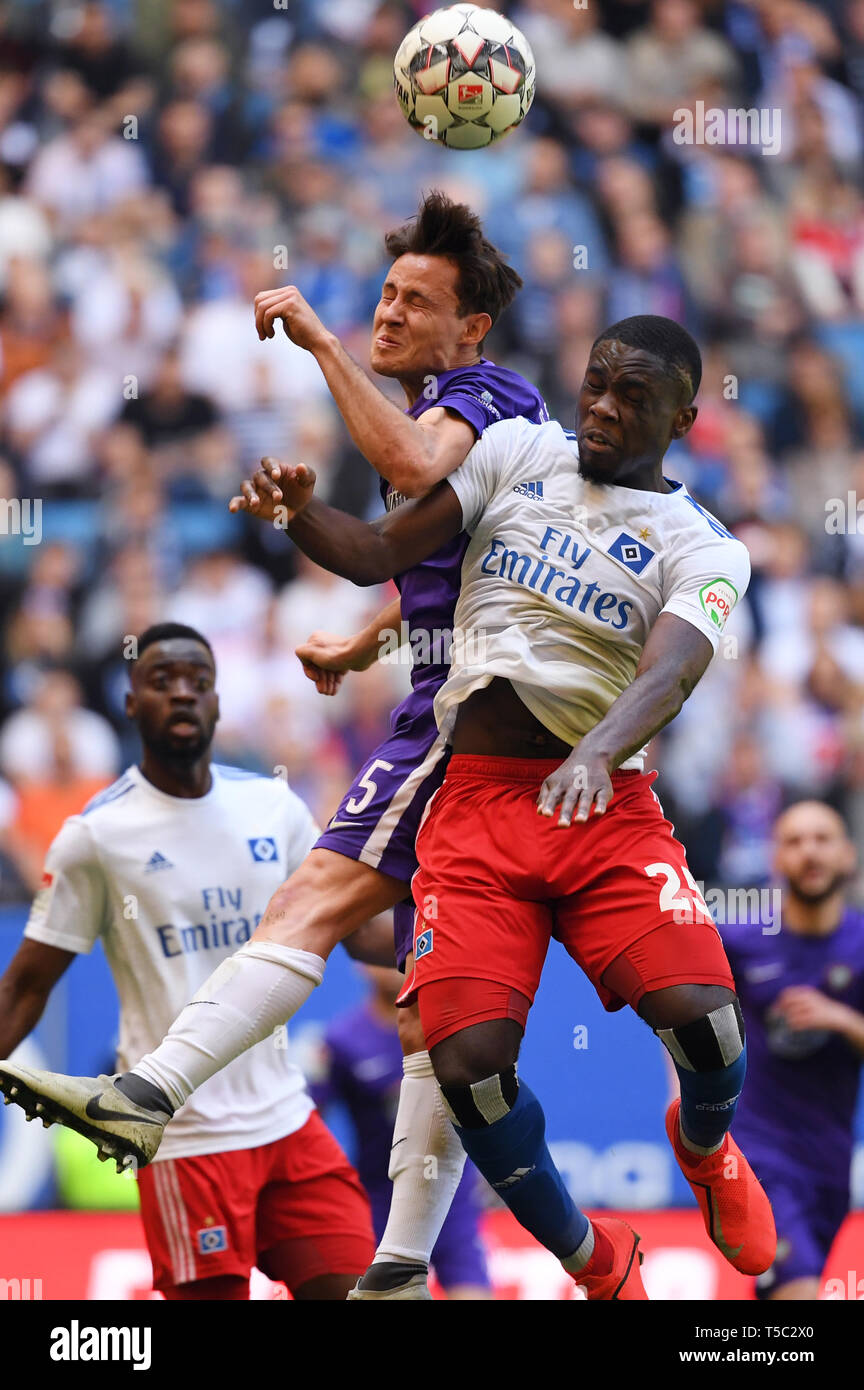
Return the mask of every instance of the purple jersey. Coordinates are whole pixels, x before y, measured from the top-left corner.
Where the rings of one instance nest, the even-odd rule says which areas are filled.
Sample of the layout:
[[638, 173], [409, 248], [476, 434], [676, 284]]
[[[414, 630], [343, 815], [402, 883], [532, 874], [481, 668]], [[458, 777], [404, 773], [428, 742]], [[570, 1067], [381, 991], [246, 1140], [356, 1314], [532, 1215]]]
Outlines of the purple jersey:
[[773, 1172], [809, 1173], [821, 1186], [848, 1189], [853, 1140], [853, 1122], [863, 1058], [840, 1035], [821, 1030], [791, 1031], [771, 1006], [786, 987], [807, 985], [864, 1013], [864, 914], [848, 908], [832, 935], [819, 937], [797, 935], [788, 929], [765, 935], [759, 923], [728, 925], [720, 929], [738, 990], [747, 1030], [748, 1063], [746, 1080], [733, 1125], [734, 1136], [758, 1173], [761, 1162]]
[[[522, 416], [538, 424], [549, 419], [545, 402], [535, 387], [519, 374], [483, 358], [477, 363], [443, 372], [428, 379], [428, 385], [406, 413], [416, 420], [436, 405], [453, 411], [467, 421], [479, 437], [486, 427], [501, 420]], [[463, 532], [426, 560], [395, 578], [401, 597], [402, 618], [412, 632], [429, 633], [428, 643], [436, 632], [452, 632], [454, 610], [461, 586], [461, 568], [469, 537]], [[430, 701], [447, 675], [447, 659], [437, 659], [433, 648], [429, 660], [415, 659], [412, 668], [412, 684], [428, 690]], [[388, 511], [399, 505], [405, 498], [384, 481], [382, 491]]]
[[[412, 691], [392, 715], [390, 736], [368, 758], [316, 846], [353, 858], [404, 882], [407, 888], [417, 867], [414, 849], [417, 831], [427, 802], [443, 781], [447, 752], [443, 739], [439, 736], [433, 710], [434, 697], [449, 671], [449, 642], [461, 580], [461, 567], [469, 537], [463, 533], [438, 550], [434, 555], [396, 578], [401, 594], [402, 617], [412, 636]], [[479, 435], [491, 423], [521, 415], [539, 424], [549, 418], [545, 403], [535, 388], [518, 374], [484, 359], [428, 378], [428, 386], [407, 413], [415, 419], [436, 405], [459, 413]], [[414, 901], [408, 896], [393, 909], [397, 964], [402, 968], [413, 943]], [[389, 511], [405, 499], [385, 482], [381, 490]]]
[[[329, 1065], [326, 1083], [312, 1088], [315, 1099], [324, 1107], [328, 1101], [341, 1101], [349, 1111], [356, 1137], [354, 1164], [371, 1201], [376, 1238], [380, 1240], [388, 1215], [392, 1187], [388, 1174], [392, 1136], [402, 1076], [402, 1055], [396, 1025], [383, 1022], [365, 1004], [335, 1020], [324, 1033]], [[487, 1287], [489, 1280], [479, 1232], [480, 1205], [477, 1194], [478, 1173], [468, 1162], [431, 1259], [437, 1276], [444, 1288], [468, 1284]]]

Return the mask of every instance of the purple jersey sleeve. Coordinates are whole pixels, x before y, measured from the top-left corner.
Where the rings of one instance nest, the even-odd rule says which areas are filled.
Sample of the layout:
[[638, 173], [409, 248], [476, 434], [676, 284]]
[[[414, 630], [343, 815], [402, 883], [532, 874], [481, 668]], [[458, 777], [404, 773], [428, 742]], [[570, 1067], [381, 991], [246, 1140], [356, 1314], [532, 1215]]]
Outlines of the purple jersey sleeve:
[[479, 436], [486, 427], [501, 420], [521, 416], [540, 424], [549, 418], [545, 403], [535, 388], [520, 375], [483, 359], [478, 364], [444, 373], [428, 383], [422, 394], [407, 413], [417, 420], [429, 409], [438, 406], [454, 411], [467, 421]]
[[[487, 426], [500, 420], [522, 416], [538, 424], [549, 419], [544, 400], [535, 387], [519, 374], [482, 358], [478, 363], [445, 372], [429, 379], [422, 393], [406, 413], [416, 420], [437, 405], [461, 415], [480, 435]], [[461, 584], [461, 567], [468, 541], [467, 535], [462, 533], [420, 564], [396, 577], [401, 599], [402, 617], [411, 632], [425, 634], [427, 650], [432, 633], [452, 633], [454, 611]], [[417, 688], [422, 686], [431, 699], [449, 671], [448, 661], [419, 659], [415, 653], [411, 682]], [[404, 498], [384, 482], [382, 492], [388, 511], [400, 505]]]

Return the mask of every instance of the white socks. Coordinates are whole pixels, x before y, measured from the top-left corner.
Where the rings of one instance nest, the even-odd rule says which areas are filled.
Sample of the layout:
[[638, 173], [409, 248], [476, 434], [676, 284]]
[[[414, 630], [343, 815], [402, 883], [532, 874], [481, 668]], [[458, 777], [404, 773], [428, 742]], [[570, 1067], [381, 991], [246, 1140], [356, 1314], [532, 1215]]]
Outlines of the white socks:
[[428, 1052], [422, 1051], [403, 1058], [404, 1073], [394, 1130], [389, 1173], [393, 1186], [389, 1218], [373, 1263], [400, 1260], [428, 1264], [463, 1171], [465, 1154], [458, 1136], [445, 1111]]
[[133, 1068], [134, 1073], [162, 1089], [176, 1109], [180, 1107], [201, 1084], [249, 1048], [265, 1038], [297, 1012], [323, 977], [325, 961], [316, 954], [264, 940], [245, 944], [233, 956], [223, 961], [178, 1016], [162, 1043]]

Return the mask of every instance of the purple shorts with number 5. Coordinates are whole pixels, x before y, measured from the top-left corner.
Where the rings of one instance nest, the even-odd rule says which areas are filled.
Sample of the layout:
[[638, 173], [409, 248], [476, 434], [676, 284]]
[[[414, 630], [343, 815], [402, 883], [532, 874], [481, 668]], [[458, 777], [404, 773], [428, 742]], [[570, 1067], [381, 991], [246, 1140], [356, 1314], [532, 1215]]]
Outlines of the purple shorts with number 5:
[[440, 681], [413, 691], [393, 713], [390, 736], [368, 758], [315, 847], [331, 850], [370, 866], [405, 883], [407, 897], [394, 908], [394, 928], [397, 962], [401, 970], [413, 946], [414, 905], [409, 892], [410, 882], [418, 866], [415, 851], [416, 835], [428, 800], [443, 782], [449, 752], [437, 729], [432, 705]]

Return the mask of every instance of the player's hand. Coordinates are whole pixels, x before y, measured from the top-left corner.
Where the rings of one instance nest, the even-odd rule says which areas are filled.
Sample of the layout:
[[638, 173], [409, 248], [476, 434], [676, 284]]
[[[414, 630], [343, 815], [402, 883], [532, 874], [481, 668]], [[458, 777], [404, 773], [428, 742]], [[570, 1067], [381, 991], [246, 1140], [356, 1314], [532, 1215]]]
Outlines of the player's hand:
[[363, 671], [371, 664], [375, 653], [367, 653], [358, 648], [356, 638], [347, 638], [316, 630], [303, 644], [294, 649], [307, 677], [314, 682], [319, 693], [333, 696], [339, 688], [347, 671]]
[[292, 285], [258, 293], [254, 302], [256, 329], [260, 340], [274, 338], [276, 323], [281, 319], [285, 334], [297, 345], [313, 353], [330, 339], [331, 335], [297, 288]]
[[565, 762], [544, 780], [538, 797], [537, 806], [539, 814], [552, 817], [560, 801], [561, 809], [556, 828], [570, 826], [573, 821], [585, 822], [593, 811], [597, 815], [603, 815], [614, 793], [606, 759], [583, 751], [580, 745]]
[[243, 481], [240, 494], [230, 498], [229, 509], [232, 513], [247, 510], [262, 520], [284, 527], [306, 506], [313, 496], [316, 478], [315, 471], [302, 464], [291, 466], [269, 457], [264, 458], [252, 478]]
[[795, 1031], [821, 1029], [843, 1033], [848, 1025], [850, 1012], [848, 1006], [827, 996], [811, 986], [791, 986], [781, 992], [772, 1008], [781, 1015], [789, 1028]]

